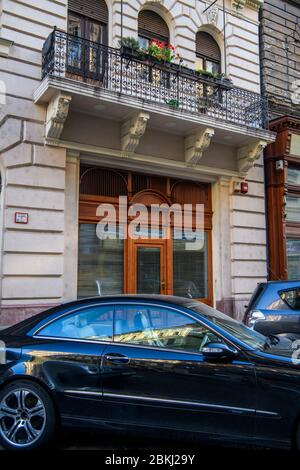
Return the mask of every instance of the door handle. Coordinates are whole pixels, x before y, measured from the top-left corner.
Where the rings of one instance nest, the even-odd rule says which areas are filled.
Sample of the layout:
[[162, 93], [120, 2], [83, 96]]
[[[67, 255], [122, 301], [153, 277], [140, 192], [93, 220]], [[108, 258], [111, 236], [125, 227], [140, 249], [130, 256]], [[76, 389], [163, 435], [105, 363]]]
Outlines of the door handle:
[[129, 361], [129, 357], [123, 355], [113, 354], [105, 354], [103, 358], [109, 362], [118, 363], [128, 363]]

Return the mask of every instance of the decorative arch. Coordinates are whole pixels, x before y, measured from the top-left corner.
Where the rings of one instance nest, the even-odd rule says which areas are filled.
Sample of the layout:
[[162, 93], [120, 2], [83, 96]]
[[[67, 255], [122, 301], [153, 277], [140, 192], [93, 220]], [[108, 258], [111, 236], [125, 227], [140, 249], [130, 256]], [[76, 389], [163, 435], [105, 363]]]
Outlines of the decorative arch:
[[170, 42], [170, 34], [168, 26], [164, 19], [157, 13], [152, 10], [144, 9], [139, 12], [138, 19], [138, 32], [139, 36], [145, 36], [150, 38], [159, 39], [167, 43]]
[[173, 44], [174, 44], [175, 34], [175, 26], [174, 19], [170, 11], [164, 6], [162, 1], [160, 0], [156, 1], [146, 0], [141, 7], [139, 11], [139, 13], [140, 13], [145, 10], [152, 11], [161, 17], [162, 19], [166, 24], [168, 28], [169, 32], [169, 42]]
[[116, 197], [120, 195], [127, 195], [128, 190], [126, 176], [120, 172], [113, 169], [104, 169], [97, 167], [87, 167], [81, 166], [80, 171], [80, 177], [79, 188], [80, 194], [91, 195], [95, 196]]
[[140, 191], [133, 196], [130, 201], [130, 204], [142, 204], [146, 206], [150, 206], [153, 204], [166, 204], [171, 205], [171, 201], [162, 193], [160, 191], [154, 190], [146, 189], [141, 191]]

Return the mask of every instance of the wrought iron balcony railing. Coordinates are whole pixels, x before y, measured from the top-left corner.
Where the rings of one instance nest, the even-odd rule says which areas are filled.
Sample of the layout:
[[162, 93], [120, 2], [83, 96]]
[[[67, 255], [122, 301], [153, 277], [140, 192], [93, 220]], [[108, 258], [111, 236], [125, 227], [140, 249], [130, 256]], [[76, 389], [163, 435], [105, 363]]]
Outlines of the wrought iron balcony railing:
[[226, 79], [218, 79], [205, 77], [194, 71], [176, 64], [165, 64], [157, 61], [151, 57], [132, 51], [112, 48], [77, 37], [55, 29], [50, 35], [43, 46], [43, 63], [42, 67], [43, 79], [46, 75], [62, 78], [70, 78], [87, 82], [112, 92], [126, 95], [149, 102], [197, 114], [206, 115], [213, 118], [253, 128], [266, 128], [267, 122], [267, 109], [266, 102], [259, 94], [234, 86]]

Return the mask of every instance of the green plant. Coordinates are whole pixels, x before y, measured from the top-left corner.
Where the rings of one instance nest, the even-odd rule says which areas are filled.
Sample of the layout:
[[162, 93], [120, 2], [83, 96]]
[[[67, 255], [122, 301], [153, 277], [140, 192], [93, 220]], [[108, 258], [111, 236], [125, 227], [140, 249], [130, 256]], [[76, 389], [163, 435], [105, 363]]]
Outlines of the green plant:
[[140, 49], [139, 41], [135, 38], [131, 37], [124, 37], [123, 39], [119, 40], [119, 47], [126, 47], [136, 51]]
[[203, 76], [215, 79], [220, 79], [225, 78], [227, 79], [226, 75], [223, 73], [214, 73], [206, 70], [200, 69], [196, 69], [196, 73], [200, 74], [198, 75], [203, 75]]
[[167, 44], [160, 41], [154, 40], [152, 40], [149, 45], [146, 52], [157, 60], [166, 62], [171, 63], [172, 61], [175, 57], [175, 49], [171, 44]]
[[172, 99], [168, 100], [165, 100], [166, 104], [175, 108], [178, 108], [179, 106], [179, 101], [176, 99]]

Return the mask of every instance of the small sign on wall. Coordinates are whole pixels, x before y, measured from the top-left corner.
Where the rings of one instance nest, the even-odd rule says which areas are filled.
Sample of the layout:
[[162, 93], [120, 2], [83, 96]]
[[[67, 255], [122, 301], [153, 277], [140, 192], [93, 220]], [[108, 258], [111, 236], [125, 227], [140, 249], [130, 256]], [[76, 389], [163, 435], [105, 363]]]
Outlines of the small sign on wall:
[[19, 212], [15, 212], [15, 223], [18, 224], [28, 224], [29, 220], [29, 214], [27, 213]]

